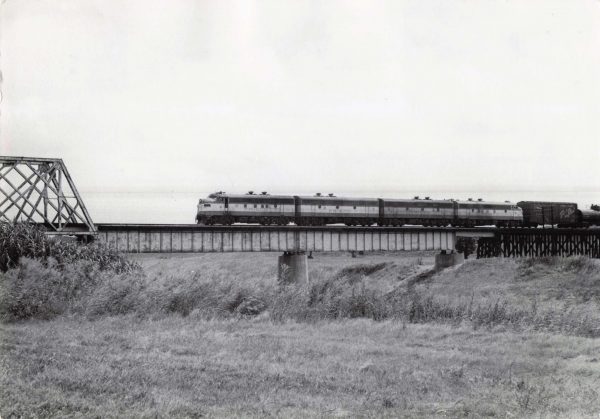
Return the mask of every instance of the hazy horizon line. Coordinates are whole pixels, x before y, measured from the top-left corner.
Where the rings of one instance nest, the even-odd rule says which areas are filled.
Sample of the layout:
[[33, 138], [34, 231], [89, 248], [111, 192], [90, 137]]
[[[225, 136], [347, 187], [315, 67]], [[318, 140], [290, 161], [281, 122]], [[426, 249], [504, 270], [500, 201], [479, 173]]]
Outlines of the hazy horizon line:
[[[294, 192], [284, 191], [278, 188], [268, 191], [269, 188], [250, 189], [238, 188], [240, 189], [229, 191], [224, 191], [234, 194], [246, 194], [249, 190], [259, 194], [266, 189], [269, 194], [320, 193], [326, 194], [331, 193], [350, 193], [363, 192], [383, 194], [387, 193], [418, 192], [437, 192], [458, 193], [467, 192], [490, 193], [513, 192], [554, 193], [565, 192], [600, 193], [600, 188], [542, 188], [538, 189], [524, 188], [499, 188], [487, 189], [474, 187], [470, 188], [425, 187], [414, 187], [416, 188], [380, 189], [375, 189], [368, 191], [362, 188], [350, 189], [321, 188], [321, 190], [311, 190], [299, 188], [289, 188]], [[190, 189], [186, 188], [178, 189], [156, 188], [158, 189], [138, 188], [130, 188], [128, 189], [116, 188], [89, 189], [81, 188], [80, 193], [157, 193], [161, 194], [172, 193], [211, 193], [219, 191], [221, 189]]]

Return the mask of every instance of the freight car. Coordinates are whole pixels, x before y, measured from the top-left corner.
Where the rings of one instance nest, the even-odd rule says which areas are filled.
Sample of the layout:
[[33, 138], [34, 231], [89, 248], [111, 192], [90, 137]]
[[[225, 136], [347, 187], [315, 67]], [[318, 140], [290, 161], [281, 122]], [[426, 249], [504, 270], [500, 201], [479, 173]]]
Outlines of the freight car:
[[521, 201], [516, 204], [523, 209], [523, 215], [524, 219], [523, 226], [528, 227], [534, 227], [548, 225], [556, 225], [559, 227], [586, 227], [596, 225], [600, 225], [600, 211], [594, 210], [584, 210], [578, 209], [577, 203], [563, 202], [529, 201]]
[[314, 196], [300, 196], [270, 195], [265, 192], [257, 195], [252, 191], [244, 195], [232, 195], [220, 192], [209, 195], [208, 199], [199, 200], [196, 221], [201, 224], [222, 224], [229, 225], [237, 222], [283, 225], [293, 222], [298, 225], [321, 225], [341, 223], [351, 226], [356, 225], [366, 226], [376, 224], [382, 226], [422, 225], [429, 226], [479, 226], [483, 225], [514, 226], [523, 224], [523, 216], [521, 208], [507, 202], [501, 203], [490, 203], [482, 201], [432, 200], [428, 198], [400, 199], [348, 198], [337, 197], [332, 194], [325, 196], [318, 193]]

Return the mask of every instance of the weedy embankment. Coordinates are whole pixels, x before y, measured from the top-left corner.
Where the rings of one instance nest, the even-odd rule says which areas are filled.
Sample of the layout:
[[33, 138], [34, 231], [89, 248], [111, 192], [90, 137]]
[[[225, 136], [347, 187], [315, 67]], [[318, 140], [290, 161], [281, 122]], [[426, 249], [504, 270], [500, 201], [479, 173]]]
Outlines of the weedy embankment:
[[141, 263], [133, 262], [103, 246], [50, 241], [34, 228], [22, 225], [5, 226], [1, 230], [0, 238], [3, 248], [3, 272], [0, 276], [0, 320], [11, 321], [30, 318], [49, 319], [63, 314], [93, 317], [131, 313], [142, 318], [158, 318], [173, 314], [201, 319], [229, 318], [261, 316], [277, 323], [290, 320], [305, 322], [351, 318], [366, 318], [378, 321], [390, 319], [410, 323], [471, 324], [474, 328], [503, 326], [521, 330], [541, 330], [588, 337], [600, 337], [600, 262], [581, 257], [510, 260], [505, 259], [475, 260], [435, 274], [417, 258], [384, 258], [338, 263], [333, 256], [312, 262], [311, 283], [303, 286], [277, 286], [273, 255], [213, 256], [191, 256], [175, 260], [176, 268], [169, 268], [170, 261], [162, 256], [138, 257]]

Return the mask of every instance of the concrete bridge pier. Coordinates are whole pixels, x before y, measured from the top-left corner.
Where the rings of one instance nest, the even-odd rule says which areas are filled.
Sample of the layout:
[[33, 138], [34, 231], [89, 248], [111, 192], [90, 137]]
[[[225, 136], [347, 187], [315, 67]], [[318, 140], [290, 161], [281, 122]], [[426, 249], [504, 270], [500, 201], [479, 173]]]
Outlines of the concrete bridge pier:
[[440, 254], [436, 254], [435, 259], [435, 270], [440, 270], [449, 267], [464, 263], [464, 253], [457, 253], [454, 251], [447, 253], [444, 249]]
[[308, 284], [308, 262], [306, 252], [290, 252], [286, 251], [282, 255], [278, 257], [278, 281], [280, 285], [295, 284]]

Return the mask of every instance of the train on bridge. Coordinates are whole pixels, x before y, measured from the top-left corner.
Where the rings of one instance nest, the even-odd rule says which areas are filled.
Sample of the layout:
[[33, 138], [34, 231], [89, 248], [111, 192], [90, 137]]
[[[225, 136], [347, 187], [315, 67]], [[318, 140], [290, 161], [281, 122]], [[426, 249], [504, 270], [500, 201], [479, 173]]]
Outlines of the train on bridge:
[[258, 194], [251, 191], [246, 194], [228, 194], [224, 192], [211, 193], [206, 199], [200, 199], [197, 208], [196, 223], [206, 225], [230, 225], [236, 223], [257, 223], [263, 225], [287, 225], [291, 223], [302, 226], [321, 226], [329, 224], [361, 225], [396, 226], [408, 225], [473, 227], [480, 226], [515, 227], [536, 227], [540, 225], [556, 225], [560, 227], [587, 227], [600, 224], [600, 211], [596, 209], [585, 210], [577, 208], [577, 203], [529, 201], [522, 201], [515, 204], [508, 202], [486, 202], [481, 199], [462, 201], [452, 199], [436, 200], [428, 198], [396, 199], [338, 197], [332, 194], [324, 195], [318, 193], [312, 196], [271, 195], [265, 192]]

